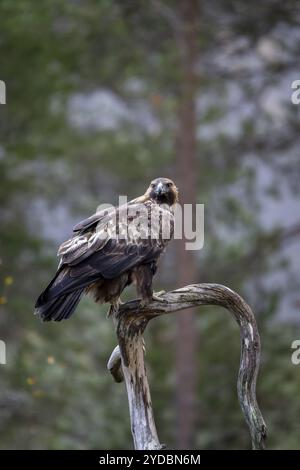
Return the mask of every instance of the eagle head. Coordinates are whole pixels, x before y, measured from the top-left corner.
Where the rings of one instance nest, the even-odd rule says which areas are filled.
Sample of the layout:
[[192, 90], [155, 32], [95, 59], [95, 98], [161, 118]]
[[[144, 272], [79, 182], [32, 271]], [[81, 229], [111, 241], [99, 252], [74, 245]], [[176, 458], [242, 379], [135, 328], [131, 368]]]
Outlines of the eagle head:
[[161, 177], [155, 179], [151, 182], [146, 194], [148, 197], [155, 201], [159, 204], [166, 204], [172, 207], [178, 200], [178, 190], [174, 183], [171, 179]]

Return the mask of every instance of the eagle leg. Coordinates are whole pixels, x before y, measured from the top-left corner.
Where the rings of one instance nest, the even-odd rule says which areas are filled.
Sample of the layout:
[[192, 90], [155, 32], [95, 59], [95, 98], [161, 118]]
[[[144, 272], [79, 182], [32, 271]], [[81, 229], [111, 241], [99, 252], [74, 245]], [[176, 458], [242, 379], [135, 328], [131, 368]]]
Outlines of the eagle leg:
[[150, 264], [144, 264], [136, 267], [134, 273], [137, 290], [137, 294], [141, 296], [140, 307], [144, 307], [152, 301], [153, 291], [152, 283], [153, 275], [153, 270]]

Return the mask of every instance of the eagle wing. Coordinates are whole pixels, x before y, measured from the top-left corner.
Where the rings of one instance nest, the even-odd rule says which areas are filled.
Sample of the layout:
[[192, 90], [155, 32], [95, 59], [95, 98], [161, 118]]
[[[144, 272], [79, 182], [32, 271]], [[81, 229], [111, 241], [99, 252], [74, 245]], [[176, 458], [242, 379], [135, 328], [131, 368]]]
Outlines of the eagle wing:
[[114, 206], [110, 208], [96, 212], [96, 213], [86, 219], [83, 220], [77, 224], [73, 227], [73, 232], [77, 233], [75, 232], [83, 233], [88, 230], [92, 230], [98, 223], [99, 222], [105, 220], [109, 215], [111, 213], [115, 211], [115, 210]]
[[125, 205], [101, 215], [96, 214], [75, 226], [76, 235], [62, 244], [58, 251], [60, 262], [57, 274], [51, 285], [51, 297], [69, 293], [76, 289], [86, 287], [100, 278], [112, 279], [141, 264], [150, 263], [158, 258], [164, 250], [167, 243], [173, 236], [174, 224], [174, 218], [172, 212], [162, 207], [150, 200], [143, 203], [134, 203]]

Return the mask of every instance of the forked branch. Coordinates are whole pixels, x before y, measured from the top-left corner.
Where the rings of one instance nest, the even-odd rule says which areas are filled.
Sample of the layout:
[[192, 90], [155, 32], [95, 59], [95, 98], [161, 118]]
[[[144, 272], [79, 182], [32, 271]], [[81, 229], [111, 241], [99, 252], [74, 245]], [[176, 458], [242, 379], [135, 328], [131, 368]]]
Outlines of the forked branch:
[[161, 295], [161, 301], [153, 301], [148, 306], [140, 307], [139, 299], [122, 304], [115, 316], [119, 345], [114, 349], [107, 366], [117, 383], [125, 379], [128, 397], [132, 431], [135, 449], [142, 450], [160, 449], [165, 446], [160, 444], [155, 426], [148, 382], [144, 360], [144, 352], [143, 333], [149, 320], [162, 315], [176, 312], [192, 307], [203, 305], [218, 305], [226, 308], [232, 315], [240, 327], [241, 349], [241, 355], [237, 385], [239, 401], [250, 432], [253, 449], [264, 449], [266, 437], [266, 426], [256, 400], [256, 382], [260, 359], [260, 340], [256, 322], [253, 312], [244, 300], [235, 292], [224, 286], [216, 284], [194, 284]]

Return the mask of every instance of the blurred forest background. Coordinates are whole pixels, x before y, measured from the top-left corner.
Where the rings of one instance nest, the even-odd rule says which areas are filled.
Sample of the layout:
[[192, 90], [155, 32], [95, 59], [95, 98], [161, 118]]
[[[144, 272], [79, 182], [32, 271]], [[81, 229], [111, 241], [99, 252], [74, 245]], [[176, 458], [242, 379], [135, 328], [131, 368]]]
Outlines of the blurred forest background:
[[[114, 384], [105, 366], [116, 340], [112, 322], [106, 319], [106, 305], [102, 309], [86, 297], [71, 320], [61, 323], [42, 324], [33, 315], [33, 303], [56, 269], [56, 246], [70, 235], [73, 224], [93, 213], [99, 203], [117, 203], [119, 193], [132, 198], [143, 193], [152, 177], [163, 176], [174, 178], [181, 192], [181, 201], [205, 203], [205, 246], [199, 253], [183, 252], [181, 242], [173, 241], [163, 260], [155, 284], [155, 290], [176, 288], [188, 283], [218, 282], [238, 291], [251, 305], [257, 318], [263, 346], [262, 364], [258, 384], [258, 399], [269, 430], [268, 448], [300, 449], [300, 366], [291, 365], [291, 342], [300, 338], [299, 308], [300, 242], [299, 181], [300, 109], [291, 103], [291, 82], [300, 78], [300, 12], [297, 0], [226, 0], [172, 0], [40, 0], [0, 0], [0, 79], [7, 83], [7, 104], [0, 107], [0, 196], [1, 200], [0, 257], [0, 338], [7, 343], [7, 365], [0, 365], [0, 445], [2, 449], [103, 449], [132, 448], [125, 386]], [[238, 329], [230, 316], [223, 309], [211, 307], [152, 321], [146, 335], [148, 369], [159, 438], [171, 448], [233, 449], [250, 447], [250, 437], [237, 401], [236, 382], [240, 350]]]

